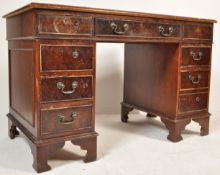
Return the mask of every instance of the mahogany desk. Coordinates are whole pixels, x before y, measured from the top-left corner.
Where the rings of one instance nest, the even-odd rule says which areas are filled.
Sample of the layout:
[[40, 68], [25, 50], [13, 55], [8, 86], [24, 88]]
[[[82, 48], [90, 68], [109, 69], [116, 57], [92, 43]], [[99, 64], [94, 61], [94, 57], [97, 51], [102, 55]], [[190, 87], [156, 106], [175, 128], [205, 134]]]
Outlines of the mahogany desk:
[[47, 171], [51, 168], [46, 162], [55, 152], [63, 147], [65, 141], [69, 140], [87, 151], [85, 162], [96, 161], [96, 142], [97, 134], [95, 130], [95, 98], [96, 76], [96, 42], [120, 42], [125, 43], [124, 80], [124, 93], [121, 105], [121, 122], [127, 122], [129, 112], [135, 108], [148, 113], [147, 117], [159, 116], [169, 131], [168, 139], [174, 142], [182, 140], [181, 132], [192, 120], [200, 124], [202, 136], [207, 135], [209, 131], [209, 114], [208, 109], [210, 82], [211, 56], [214, 20], [181, 17], [99, 9], [32, 3], [4, 16], [7, 20], [7, 30], [9, 65], [10, 99], [9, 126], [9, 135], [12, 140], [18, 133], [16, 126], [28, 137], [34, 159], [33, 167], [39, 172]]

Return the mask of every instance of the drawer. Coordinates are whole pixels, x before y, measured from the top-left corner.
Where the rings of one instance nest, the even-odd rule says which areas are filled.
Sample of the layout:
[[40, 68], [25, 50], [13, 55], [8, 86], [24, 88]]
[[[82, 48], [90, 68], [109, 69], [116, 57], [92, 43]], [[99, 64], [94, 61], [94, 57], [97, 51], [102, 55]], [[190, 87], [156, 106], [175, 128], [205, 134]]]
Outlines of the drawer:
[[181, 89], [186, 89], [197, 88], [201, 88], [208, 87], [209, 85], [209, 70], [201, 71], [194, 71], [196, 70], [193, 71], [181, 72]]
[[71, 35], [92, 35], [92, 17], [89, 17], [81, 15], [61, 15], [43, 14], [39, 14], [38, 17], [38, 34], [52, 34]]
[[188, 112], [192, 111], [191, 112], [199, 110], [203, 110], [207, 109], [208, 99], [208, 93], [198, 93], [196, 94], [184, 94], [180, 95], [179, 102], [179, 112]]
[[180, 25], [176, 24], [172, 24], [154, 23], [148, 23], [144, 21], [119, 20], [107, 19], [96, 18], [95, 21], [95, 35], [98, 36], [106, 36], [127, 37], [146, 37], [150, 38], [159, 37], [165, 38], [163, 37], [180, 37]]
[[92, 65], [93, 51], [93, 47], [89, 46], [76, 46], [72, 45], [70, 46], [50, 45], [41, 45], [41, 70], [43, 71], [47, 71], [68, 70], [75, 70], [92, 69], [93, 63]]
[[95, 21], [95, 35], [98, 36], [98, 35], [105, 36], [131, 36], [129, 37], [136, 36], [140, 36], [140, 37], [145, 35], [145, 32], [143, 26], [143, 22], [138, 21], [124, 20], [118, 20], [108, 19], [96, 18]]
[[66, 133], [67, 132], [78, 132], [82, 131], [86, 129], [92, 128], [92, 106], [86, 106], [82, 107], [74, 107], [62, 109], [42, 110], [41, 113], [41, 135], [56, 134], [57, 134], [61, 135]]
[[211, 49], [212, 48], [205, 47], [207, 48], [203, 47], [195, 47], [189, 48], [191, 47], [187, 48], [189, 47], [185, 48], [182, 48], [182, 59], [181, 64], [182, 66], [195, 65], [210, 65]]
[[155, 38], [174, 38], [179, 39], [181, 36], [181, 28], [179, 24], [165, 23], [145, 23], [144, 26], [146, 32], [146, 36], [148, 37]]
[[50, 102], [55, 101], [53, 102], [60, 101], [78, 100], [87, 99], [91, 99], [93, 94], [93, 81], [92, 76], [87, 76], [85, 77], [74, 77], [54, 78], [42, 78], [41, 81], [41, 101], [44, 102]]
[[200, 24], [194, 23], [192, 24], [185, 24], [184, 27], [184, 39], [195, 39], [208, 40], [212, 41], [213, 31], [213, 25], [211, 24]]

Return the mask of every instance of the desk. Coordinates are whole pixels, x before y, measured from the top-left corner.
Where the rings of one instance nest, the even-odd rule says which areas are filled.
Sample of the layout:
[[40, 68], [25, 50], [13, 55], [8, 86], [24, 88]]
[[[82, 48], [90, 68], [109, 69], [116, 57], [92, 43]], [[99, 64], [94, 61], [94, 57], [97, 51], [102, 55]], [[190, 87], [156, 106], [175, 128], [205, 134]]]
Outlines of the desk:
[[147, 117], [159, 117], [169, 131], [168, 139], [174, 142], [182, 140], [181, 131], [192, 121], [198, 122], [201, 127], [201, 136], [207, 135], [209, 131], [209, 115], [208, 108], [210, 83], [211, 55], [214, 20], [181, 17], [130, 12], [44, 4], [32, 3], [4, 16], [7, 20], [7, 31], [9, 62], [10, 99], [9, 126], [9, 135], [12, 140], [19, 134], [17, 127], [25, 134], [30, 144], [34, 159], [33, 166], [38, 173], [51, 169], [47, 161], [55, 152], [63, 147], [64, 143], [68, 140], [86, 150], [85, 162], [90, 162], [96, 160], [96, 145], [97, 134], [95, 130], [95, 100], [96, 78], [96, 42], [120, 42], [125, 43], [124, 80], [124, 93], [121, 105], [121, 122], [128, 122], [128, 115], [131, 110], [136, 109], [147, 112]]

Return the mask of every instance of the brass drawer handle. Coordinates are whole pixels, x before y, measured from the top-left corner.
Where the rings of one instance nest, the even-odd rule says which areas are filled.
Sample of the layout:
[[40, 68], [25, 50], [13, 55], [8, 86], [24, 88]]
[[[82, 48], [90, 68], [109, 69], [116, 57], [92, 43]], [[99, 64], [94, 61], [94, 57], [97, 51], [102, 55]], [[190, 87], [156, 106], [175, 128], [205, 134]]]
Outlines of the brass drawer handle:
[[73, 25], [75, 29], [75, 30], [79, 30], [78, 29], [80, 25], [80, 21], [76, 19], [73, 23]]
[[76, 112], [72, 112], [71, 117], [71, 119], [69, 120], [65, 120], [65, 116], [61, 114], [58, 115], [58, 122], [61, 124], [66, 124], [64, 125], [69, 124], [70, 124], [74, 122], [74, 121], [77, 117], [77, 113]]
[[196, 98], [196, 102], [200, 102], [200, 97], [198, 95]]
[[[165, 29], [163, 26], [159, 26], [159, 31], [161, 36], [168, 37], [170, 37], [173, 33], [173, 27], [171, 26], [167, 28], [169, 29]], [[167, 34], [166, 32], [167, 30]]]
[[121, 35], [125, 34], [128, 30], [129, 29], [129, 25], [125, 23], [123, 26], [124, 27], [118, 27], [113, 21], [110, 25], [113, 31], [113, 33], [120, 35]]
[[202, 59], [203, 53], [199, 51], [198, 53], [197, 53], [193, 51], [192, 52], [191, 50], [190, 55], [194, 61], [200, 61]]
[[189, 74], [189, 80], [194, 84], [199, 84], [201, 79], [202, 79], [202, 77], [199, 73], [197, 77], [193, 76]]
[[77, 81], [73, 81], [72, 84], [72, 90], [70, 91], [64, 91], [65, 86], [62, 82], [58, 82], [57, 84], [57, 88], [62, 91], [61, 92], [61, 93], [69, 95], [67, 94], [73, 94], [78, 86], [78, 82]]
[[79, 58], [79, 51], [75, 50], [72, 52], [72, 56], [74, 59]]

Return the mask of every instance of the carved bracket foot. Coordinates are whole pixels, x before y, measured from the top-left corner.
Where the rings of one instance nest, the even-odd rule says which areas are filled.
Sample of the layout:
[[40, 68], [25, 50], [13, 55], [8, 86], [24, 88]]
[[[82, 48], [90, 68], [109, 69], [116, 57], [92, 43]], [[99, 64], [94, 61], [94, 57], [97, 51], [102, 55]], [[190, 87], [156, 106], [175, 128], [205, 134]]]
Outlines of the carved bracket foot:
[[129, 117], [128, 116], [129, 112], [133, 110], [133, 108], [123, 104], [122, 102], [121, 107], [121, 121], [126, 123], [127, 122]]
[[55, 153], [56, 152], [63, 147], [65, 142], [58, 143], [47, 145], [36, 145], [30, 141], [29, 140], [29, 144], [31, 148], [31, 153], [32, 151], [34, 161], [33, 162], [33, 168], [39, 173], [47, 171], [51, 169], [52, 168], [48, 165], [47, 161], [50, 157], [54, 155]]
[[10, 138], [10, 139], [14, 139], [15, 137], [19, 135], [19, 131], [16, 129], [16, 125], [9, 119], [8, 120], [8, 134]]
[[87, 150], [87, 153], [84, 159], [85, 164], [86, 163], [94, 161], [97, 159], [97, 137], [90, 137], [92, 138], [79, 139], [70, 141], [75, 145], [78, 145], [82, 148], [80, 149]]
[[205, 136], [209, 134], [209, 117], [205, 117], [207, 118], [203, 118], [193, 119], [193, 121], [194, 121], [198, 123], [200, 123], [198, 124], [202, 127], [201, 128], [200, 132], [201, 130], [200, 134], [201, 136]]
[[158, 116], [155, 115], [150, 113], [147, 113], [146, 117], [150, 118], [154, 118]]
[[191, 119], [186, 119], [177, 121], [173, 121], [168, 119], [161, 118], [161, 120], [165, 125], [166, 127], [169, 131], [168, 140], [172, 141], [173, 142], [177, 142], [182, 140], [182, 138], [181, 134], [182, 130], [184, 130], [186, 125], [190, 123]]

